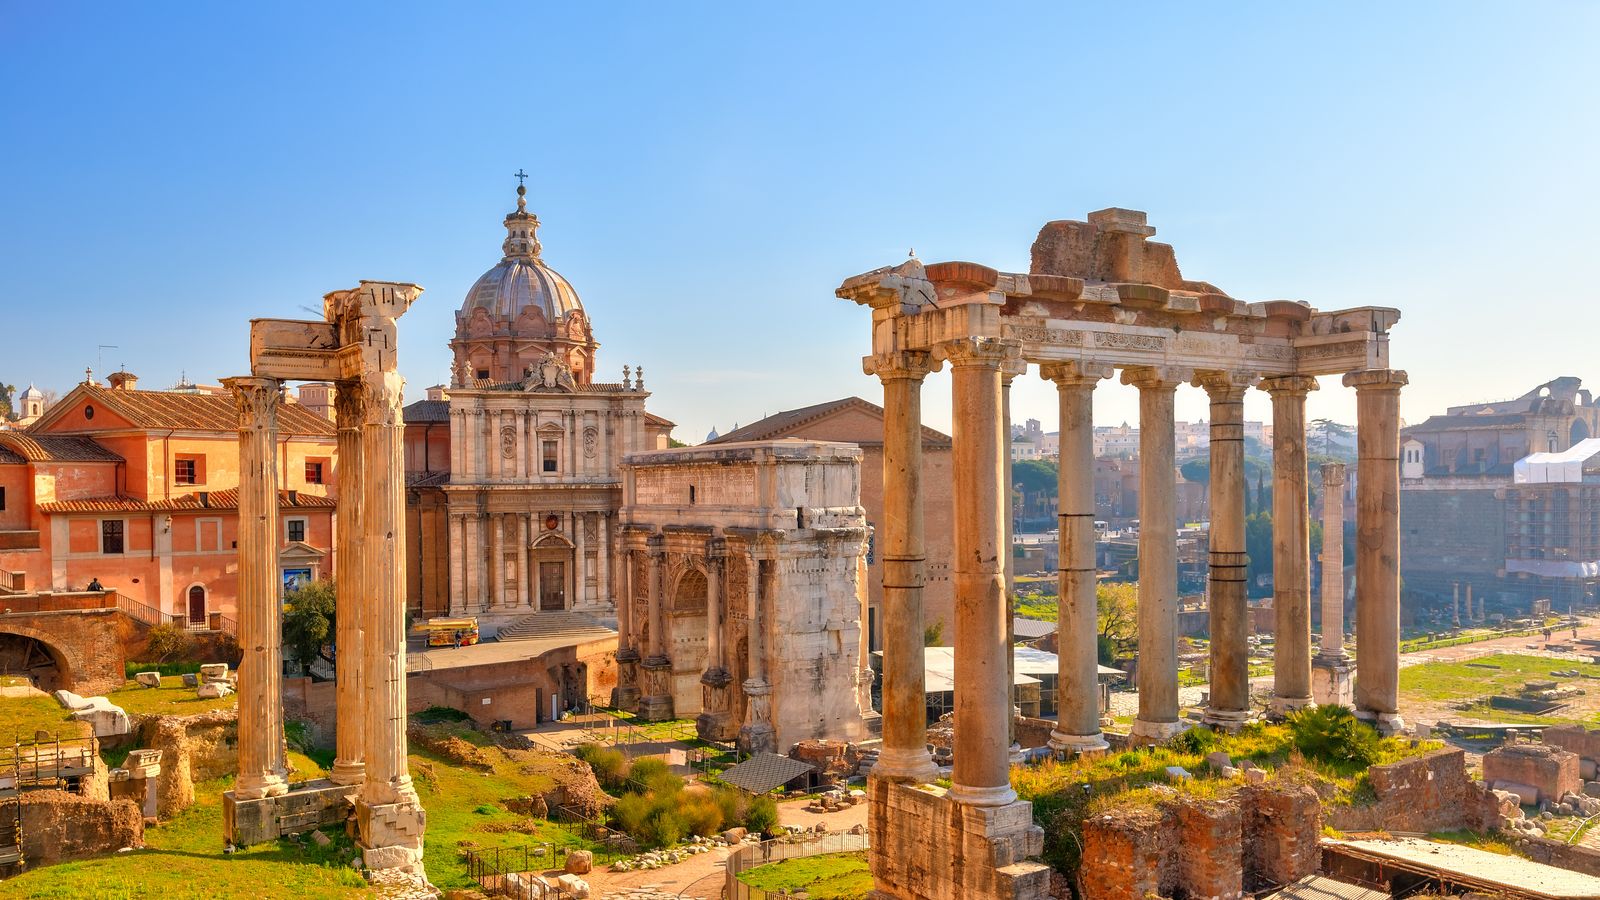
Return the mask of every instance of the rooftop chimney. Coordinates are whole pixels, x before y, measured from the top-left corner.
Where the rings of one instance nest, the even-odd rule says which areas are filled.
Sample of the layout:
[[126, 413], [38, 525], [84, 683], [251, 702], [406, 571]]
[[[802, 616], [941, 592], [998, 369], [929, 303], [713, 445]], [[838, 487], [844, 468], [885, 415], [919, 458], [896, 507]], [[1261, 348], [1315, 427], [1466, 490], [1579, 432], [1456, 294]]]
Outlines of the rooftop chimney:
[[138, 380], [138, 376], [124, 370], [112, 373], [107, 377], [112, 390], [123, 391], [135, 391]]

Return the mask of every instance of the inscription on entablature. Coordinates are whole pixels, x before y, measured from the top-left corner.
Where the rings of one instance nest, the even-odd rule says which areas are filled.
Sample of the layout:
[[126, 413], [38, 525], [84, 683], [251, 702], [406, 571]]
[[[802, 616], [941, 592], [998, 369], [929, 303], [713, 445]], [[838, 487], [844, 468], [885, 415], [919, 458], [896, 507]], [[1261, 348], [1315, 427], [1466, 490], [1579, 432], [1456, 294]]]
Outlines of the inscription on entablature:
[[1291, 348], [1284, 346], [1276, 345], [1246, 344], [1246, 354], [1247, 358], [1287, 361], [1293, 358], [1294, 354]]
[[1095, 346], [1104, 348], [1130, 350], [1164, 350], [1166, 346], [1165, 339], [1157, 336], [1149, 335], [1134, 335], [1111, 332], [1095, 332]]
[[1082, 346], [1084, 342], [1084, 333], [1080, 331], [1060, 329], [1053, 329], [1040, 325], [1025, 325], [1007, 327], [1007, 335], [1025, 342], [1072, 346]]
[[1365, 343], [1344, 343], [1342, 344], [1329, 344], [1305, 346], [1298, 349], [1298, 356], [1303, 359], [1325, 359], [1349, 355], [1362, 356], [1365, 351]]

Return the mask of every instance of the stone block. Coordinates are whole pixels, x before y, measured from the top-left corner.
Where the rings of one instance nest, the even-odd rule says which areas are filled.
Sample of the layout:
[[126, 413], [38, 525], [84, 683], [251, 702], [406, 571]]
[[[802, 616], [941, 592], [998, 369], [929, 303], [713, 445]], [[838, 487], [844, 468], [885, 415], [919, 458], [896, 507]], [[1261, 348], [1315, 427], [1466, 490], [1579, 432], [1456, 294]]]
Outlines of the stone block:
[[1317, 794], [1308, 786], [1279, 783], [1246, 786], [1241, 793], [1244, 819], [1243, 824], [1244, 869], [1249, 889], [1288, 884], [1319, 870], [1321, 858], [1322, 809]]
[[232, 791], [223, 794], [223, 829], [225, 842], [234, 846], [243, 847], [274, 840], [285, 835], [301, 833], [320, 828], [343, 828], [351, 813], [352, 802], [360, 790], [360, 785], [337, 785], [325, 779], [308, 783], [280, 796], [246, 800], [237, 799]]
[[225, 682], [229, 681], [229, 669], [226, 663], [207, 663], [200, 666], [200, 679], [202, 683]]
[[52, 692], [52, 696], [64, 709], [71, 710], [85, 709], [91, 705], [89, 700], [71, 691], [62, 689]]
[[557, 882], [561, 890], [576, 898], [587, 898], [590, 894], [590, 888], [586, 881], [575, 874], [569, 874], [558, 875]]
[[1225, 751], [1215, 751], [1206, 755], [1206, 761], [1213, 770], [1220, 772], [1228, 768], [1233, 768], [1233, 763], [1230, 756]]
[[159, 672], [151, 671], [142, 672], [136, 673], [135, 680], [140, 684], [149, 688], [159, 688], [161, 685], [161, 676]]
[[586, 850], [569, 850], [564, 868], [565, 872], [580, 875], [589, 873], [592, 869], [593, 863], [593, 853]]
[[1517, 797], [1519, 805], [1537, 806], [1539, 802], [1539, 790], [1534, 786], [1510, 782], [1494, 782], [1494, 790]]
[[139, 807], [128, 798], [109, 801], [94, 800], [58, 791], [26, 791], [21, 798], [21, 847], [23, 855], [30, 865], [43, 865], [73, 859], [103, 855], [142, 844], [144, 817]]
[[199, 683], [199, 676], [194, 673], [185, 673], [181, 675], [181, 682], [184, 687], [191, 688], [197, 687]]
[[127, 734], [131, 729], [131, 719], [124, 710], [103, 697], [89, 698], [88, 706], [75, 709], [72, 714], [73, 719], [90, 723], [95, 737], [100, 738]]
[[1553, 745], [1517, 743], [1505, 745], [1484, 755], [1482, 765], [1483, 781], [1492, 784], [1503, 781], [1532, 786], [1538, 790], [1540, 800], [1557, 798], [1581, 788], [1578, 755]]
[[208, 682], [200, 684], [196, 690], [197, 699], [222, 699], [233, 693], [231, 686], [225, 681], [220, 682]]
[[1597, 773], [1600, 773], [1600, 767], [1597, 767], [1596, 761], [1588, 758], [1580, 757], [1580, 776], [1588, 781], [1592, 781], [1596, 779]]

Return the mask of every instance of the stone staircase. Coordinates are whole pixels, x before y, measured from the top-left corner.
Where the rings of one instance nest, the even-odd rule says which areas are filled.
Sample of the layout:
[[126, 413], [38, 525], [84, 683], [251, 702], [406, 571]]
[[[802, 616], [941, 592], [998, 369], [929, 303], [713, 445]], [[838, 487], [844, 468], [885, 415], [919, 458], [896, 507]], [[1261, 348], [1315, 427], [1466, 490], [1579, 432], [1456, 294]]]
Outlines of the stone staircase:
[[586, 613], [569, 610], [534, 613], [521, 617], [500, 628], [496, 634], [495, 640], [502, 641], [526, 640], [592, 634], [601, 629], [610, 630], [604, 622]]
[[860, 757], [856, 774], [865, 777], [877, 762], [880, 754], [877, 746], [862, 746]]

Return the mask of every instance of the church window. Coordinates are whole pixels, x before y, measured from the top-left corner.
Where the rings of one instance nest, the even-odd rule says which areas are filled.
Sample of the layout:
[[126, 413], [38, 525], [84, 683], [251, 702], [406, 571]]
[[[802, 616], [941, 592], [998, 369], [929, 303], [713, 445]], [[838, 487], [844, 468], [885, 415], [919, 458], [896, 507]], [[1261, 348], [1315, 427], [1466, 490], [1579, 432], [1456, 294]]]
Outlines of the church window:
[[124, 531], [125, 523], [121, 520], [102, 520], [101, 524], [102, 538], [102, 554], [122, 554], [124, 550]]
[[324, 471], [325, 461], [320, 459], [308, 459], [305, 463], [305, 482], [308, 484], [324, 485]]
[[546, 473], [553, 473], [558, 471], [558, 442], [553, 440], [544, 440], [542, 444], [542, 471]]

